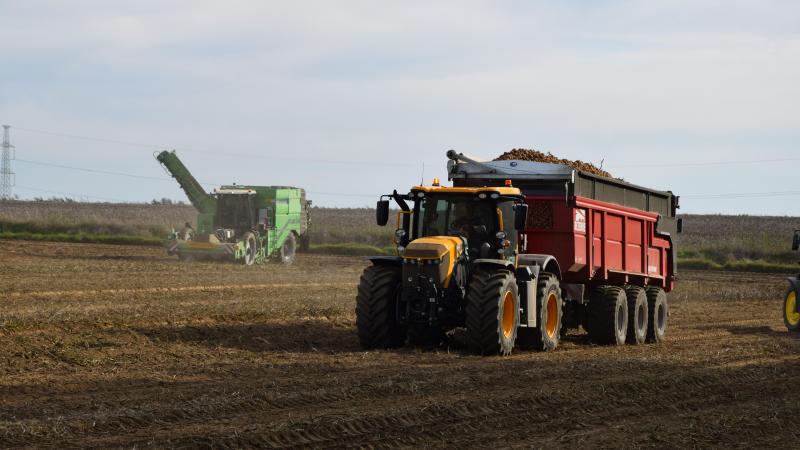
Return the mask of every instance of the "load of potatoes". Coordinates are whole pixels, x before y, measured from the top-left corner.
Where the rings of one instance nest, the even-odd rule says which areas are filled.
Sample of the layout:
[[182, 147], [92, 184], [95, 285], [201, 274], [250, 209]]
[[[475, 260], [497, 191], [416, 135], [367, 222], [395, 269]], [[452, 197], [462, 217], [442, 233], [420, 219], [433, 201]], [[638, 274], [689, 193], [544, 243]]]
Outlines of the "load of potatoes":
[[527, 161], [549, 163], [565, 165], [573, 169], [609, 178], [613, 178], [611, 174], [592, 164], [578, 160], [570, 160], [558, 158], [551, 153], [546, 153], [535, 150], [527, 149], [513, 149], [504, 153], [494, 160], [522, 160]]

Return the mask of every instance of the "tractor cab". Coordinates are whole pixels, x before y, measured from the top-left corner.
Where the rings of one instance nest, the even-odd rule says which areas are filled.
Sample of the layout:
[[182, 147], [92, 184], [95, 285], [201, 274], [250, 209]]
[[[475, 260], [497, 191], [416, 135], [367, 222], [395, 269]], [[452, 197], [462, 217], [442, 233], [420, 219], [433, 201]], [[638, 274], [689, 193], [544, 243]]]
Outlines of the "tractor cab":
[[501, 259], [514, 263], [517, 247], [517, 234], [514, 227], [515, 205], [520, 204], [522, 198], [516, 188], [452, 188], [436, 186], [416, 186], [411, 191], [411, 196], [414, 200], [411, 225], [411, 240], [401, 256], [405, 258], [414, 258], [420, 255], [420, 247], [424, 248], [438, 237], [457, 238], [469, 260], [482, 259]]

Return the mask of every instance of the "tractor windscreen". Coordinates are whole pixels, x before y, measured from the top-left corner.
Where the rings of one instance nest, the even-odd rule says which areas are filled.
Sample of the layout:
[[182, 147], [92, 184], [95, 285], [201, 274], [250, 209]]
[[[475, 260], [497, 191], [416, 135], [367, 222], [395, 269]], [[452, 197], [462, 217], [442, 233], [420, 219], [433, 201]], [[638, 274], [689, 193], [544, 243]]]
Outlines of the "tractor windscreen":
[[417, 237], [443, 235], [462, 236], [471, 241], [488, 241], [498, 230], [498, 216], [495, 203], [489, 200], [481, 200], [473, 195], [439, 195], [433, 194], [425, 197], [419, 203], [419, 213], [417, 223]]

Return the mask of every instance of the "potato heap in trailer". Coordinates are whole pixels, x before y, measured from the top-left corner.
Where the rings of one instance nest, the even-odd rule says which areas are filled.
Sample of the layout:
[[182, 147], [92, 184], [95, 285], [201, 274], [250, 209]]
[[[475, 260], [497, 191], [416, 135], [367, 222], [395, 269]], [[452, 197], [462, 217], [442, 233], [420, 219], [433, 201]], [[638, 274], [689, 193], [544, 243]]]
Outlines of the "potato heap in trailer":
[[593, 342], [614, 345], [659, 342], [664, 338], [669, 313], [666, 294], [673, 289], [676, 270], [674, 236], [681, 228], [675, 216], [679, 199], [670, 192], [653, 190], [557, 164], [517, 160], [481, 162], [450, 150], [447, 173], [455, 186], [416, 186], [407, 194], [392, 193], [381, 197], [376, 211], [379, 226], [389, 222], [389, 197], [399, 206], [395, 244], [398, 256], [375, 256], [361, 277], [357, 297], [357, 325], [360, 344], [367, 349], [438, 343], [447, 330], [464, 326], [470, 346], [479, 354], [509, 354], [515, 345], [523, 349], [555, 350], [564, 328], [584, 328]]

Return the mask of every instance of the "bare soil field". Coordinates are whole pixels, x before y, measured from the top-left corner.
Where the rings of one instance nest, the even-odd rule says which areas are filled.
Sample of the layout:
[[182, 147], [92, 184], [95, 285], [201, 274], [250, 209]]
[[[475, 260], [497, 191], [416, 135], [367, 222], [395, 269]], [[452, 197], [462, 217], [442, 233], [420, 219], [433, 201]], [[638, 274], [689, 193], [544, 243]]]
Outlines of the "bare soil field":
[[244, 267], [230, 264], [184, 263], [164, 255], [159, 248], [0, 241], [0, 447], [193, 448], [389, 446], [472, 447], [733, 447], [738, 448], [797, 447], [800, 403], [793, 387], [800, 375], [800, 338], [786, 332], [781, 319], [781, 299], [786, 286], [780, 275], [712, 272], [682, 272], [677, 291], [670, 295], [671, 314], [667, 342], [660, 345], [604, 347], [589, 345], [582, 331], [569, 334], [554, 353], [515, 352], [511, 357], [477, 357], [466, 352], [458, 339], [438, 350], [361, 351], [355, 334], [354, 301], [356, 282], [366, 262], [362, 258], [302, 255], [294, 266]]

